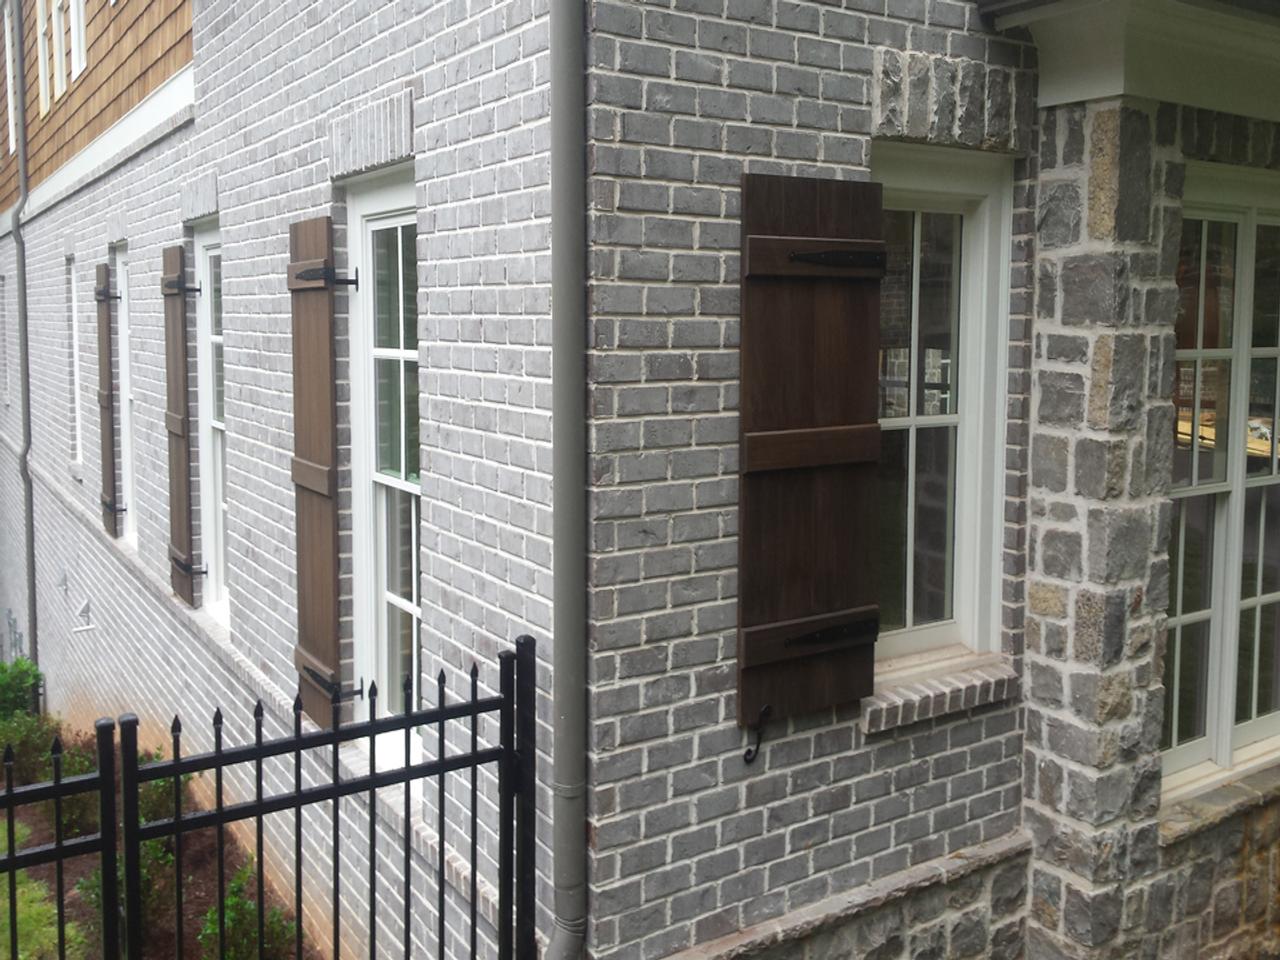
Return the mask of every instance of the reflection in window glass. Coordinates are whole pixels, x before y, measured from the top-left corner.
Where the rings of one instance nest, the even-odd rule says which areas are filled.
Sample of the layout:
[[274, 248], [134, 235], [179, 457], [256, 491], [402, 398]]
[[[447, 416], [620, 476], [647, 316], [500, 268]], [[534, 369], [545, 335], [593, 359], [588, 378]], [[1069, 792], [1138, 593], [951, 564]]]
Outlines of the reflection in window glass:
[[880, 402], [882, 442], [880, 477], [882, 493], [880, 578], [881, 627], [885, 631], [907, 629], [950, 620], [954, 617], [955, 516], [957, 441], [961, 410], [957, 376], [960, 341], [960, 262], [963, 217], [951, 214], [891, 211], [885, 213], [889, 262], [881, 290]]
[[1162, 748], [1168, 749], [1197, 739], [1205, 735], [1208, 691], [1208, 664], [1213, 588], [1216, 497], [1211, 496], [1183, 497], [1174, 501], [1170, 544], [1171, 602], [1164, 670], [1166, 701]]

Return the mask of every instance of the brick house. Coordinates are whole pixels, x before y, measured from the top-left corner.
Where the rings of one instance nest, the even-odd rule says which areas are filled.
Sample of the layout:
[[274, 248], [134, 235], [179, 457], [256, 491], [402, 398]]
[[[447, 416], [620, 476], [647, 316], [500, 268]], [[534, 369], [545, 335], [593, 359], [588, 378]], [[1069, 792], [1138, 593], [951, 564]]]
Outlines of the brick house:
[[[39, 658], [51, 708], [79, 720], [134, 710], [158, 740], [172, 718], [264, 701], [269, 726], [283, 731], [298, 688], [313, 712], [329, 688], [368, 681], [430, 699], [438, 672], [456, 685], [474, 659], [492, 688], [494, 655], [520, 632], [536, 635], [540, 657], [539, 935], [551, 957], [1240, 957], [1280, 956], [1280, 478], [1274, 432], [1280, 339], [1280, 14], [1273, 0], [550, 0], [302, 4], [35, 0], [5, 14], [8, 147], [0, 155], [0, 407], [0, 598], [11, 643]], [[433, 872], [439, 836], [386, 810], [382, 831], [412, 838], [425, 930], [437, 883], [464, 898], [467, 877]], [[353, 826], [342, 869], [362, 870], [370, 851]], [[351, 949], [363, 935], [358, 905], [343, 903]]]

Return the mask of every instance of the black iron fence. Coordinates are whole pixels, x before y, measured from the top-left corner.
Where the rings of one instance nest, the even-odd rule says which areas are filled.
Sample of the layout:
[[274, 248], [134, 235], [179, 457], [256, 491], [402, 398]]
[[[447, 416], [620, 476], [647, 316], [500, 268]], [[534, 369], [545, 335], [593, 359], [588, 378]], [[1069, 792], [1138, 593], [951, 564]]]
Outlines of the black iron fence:
[[[404, 820], [395, 842], [404, 844], [396, 893], [401, 908], [399, 944], [383, 944], [382, 955], [414, 955], [412, 865], [413, 783], [434, 778], [436, 848], [433, 941], [425, 945], [431, 956], [445, 957], [447, 933], [446, 850], [468, 850], [470, 869], [463, 916], [467, 947], [451, 944], [449, 953], [477, 956], [479, 947], [479, 770], [490, 765], [496, 770], [498, 862], [495, 944], [498, 960], [534, 960], [535, 698], [533, 640], [522, 636], [513, 651], [500, 654], [498, 695], [480, 697], [477, 667], [471, 669], [469, 696], [449, 703], [443, 671], [438, 675], [436, 705], [379, 717], [376, 684], [368, 690], [370, 720], [343, 724], [340, 694], [334, 691], [330, 729], [304, 731], [301, 698], [294, 701], [292, 735], [265, 740], [262, 702], [253, 712], [253, 743], [224, 745], [222, 712], [213, 716], [213, 751], [183, 756], [182, 723], [175, 717], [171, 730], [171, 757], [158, 760], [139, 748], [137, 716], [120, 717], [117, 772], [116, 724], [107, 718], [95, 724], [96, 771], [64, 777], [59, 740], [52, 745], [52, 779], [16, 786], [14, 749], [5, 750], [5, 788], [0, 804], [6, 819], [7, 846], [0, 860], [0, 879], [7, 878], [8, 948], [11, 960], [27, 955], [20, 948], [20, 872], [52, 865], [57, 957], [68, 957], [65, 866], [73, 858], [93, 858], [96, 864], [94, 895], [103, 958], [143, 958], [144, 946], [173, 934], [163, 953], [179, 958], [190, 956], [184, 911], [185, 846], [196, 831], [213, 831], [216, 839], [216, 938], [201, 936], [205, 956], [215, 943], [217, 956], [240, 955], [228, 946], [227, 827], [247, 820], [253, 825], [256, 898], [256, 948], [248, 956], [267, 957], [268, 928], [264, 818], [292, 812], [293, 957], [322, 956], [305, 937], [302, 921], [306, 831], [318, 823], [303, 817], [305, 807], [328, 808], [331, 873], [331, 955], [350, 955], [352, 943], [342, 943], [343, 887], [363, 882], [368, 891], [354, 900], [367, 905], [369, 920], [360, 945], [370, 958], [379, 956], [379, 907], [392, 884], [379, 877], [377, 790], [401, 787]], [[362, 879], [343, 874], [340, 801], [351, 796], [367, 798], [368, 872]], [[19, 849], [18, 814], [41, 806], [52, 807], [52, 839]], [[156, 878], [156, 843], [163, 845], [162, 867], [173, 880], [173, 922], [165, 923], [145, 901]], [[446, 776], [457, 771], [470, 776], [469, 808], [461, 811], [468, 828], [460, 843], [449, 835], [458, 830], [446, 788]], [[64, 836], [64, 805], [96, 798], [97, 831]], [[292, 789], [267, 793], [263, 763], [280, 758], [292, 766]], [[342, 778], [341, 747], [363, 741], [367, 746], [368, 772]], [[233, 768], [252, 770], [252, 799], [227, 800], [226, 772]], [[212, 805], [193, 806], [184, 785], [195, 775], [212, 775]], [[383, 770], [377, 765], [387, 737], [399, 743], [403, 761]], [[481, 747], [479, 730], [483, 717], [497, 719], [498, 745]], [[304, 759], [327, 758], [325, 778], [303, 777]], [[437, 745], [433, 759], [415, 759], [415, 746], [424, 733]], [[448, 742], [460, 735], [469, 748], [449, 753]], [[157, 797], [166, 798], [164, 815], [156, 816]], [[407, 683], [403, 703], [413, 704]]]

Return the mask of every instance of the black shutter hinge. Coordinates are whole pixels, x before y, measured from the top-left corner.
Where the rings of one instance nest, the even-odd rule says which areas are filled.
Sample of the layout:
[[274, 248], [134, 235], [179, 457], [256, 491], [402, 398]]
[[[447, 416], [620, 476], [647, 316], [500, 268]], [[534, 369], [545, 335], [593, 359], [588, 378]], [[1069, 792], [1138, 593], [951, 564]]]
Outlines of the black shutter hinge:
[[99, 303], [108, 302], [113, 300], [117, 301], [121, 300], [121, 294], [111, 294], [109, 287], [97, 287], [94, 292], [94, 300]]
[[363, 700], [365, 693], [363, 677], [360, 678], [359, 686], [343, 690], [340, 684], [327, 678], [309, 666], [303, 666], [303, 671], [311, 681], [327, 693], [331, 700], [335, 698], [339, 701], [353, 700], [358, 698]]
[[295, 279], [301, 281], [321, 281], [330, 285], [343, 285], [358, 288], [358, 267], [351, 277], [339, 277], [331, 264], [325, 266], [305, 268], [296, 272]]
[[194, 286], [187, 285], [183, 279], [179, 278], [168, 277], [163, 280], [162, 285], [162, 289], [164, 293], [172, 293], [176, 294], [189, 293], [194, 293], [198, 295], [202, 293], [202, 286], [198, 284]]
[[186, 575], [191, 577], [207, 575], [208, 571], [207, 567], [196, 567], [191, 563], [182, 560], [171, 555], [171, 563]]
[[766, 704], [762, 707], [754, 730], [755, 736], [755, 742], [744, 752], [743, 759], [744, 763], [750, 765], [756, 760], [760, 752], [763, 737], [764, 725], [771, 712], [771, 705]]
[[122, 514], [127, 512], [127, 508], [123, 506], [119, 506], [113, 502], [105, 498], [100, 498], [100, 502], [103, 509], [108, 511], [116, 515]]

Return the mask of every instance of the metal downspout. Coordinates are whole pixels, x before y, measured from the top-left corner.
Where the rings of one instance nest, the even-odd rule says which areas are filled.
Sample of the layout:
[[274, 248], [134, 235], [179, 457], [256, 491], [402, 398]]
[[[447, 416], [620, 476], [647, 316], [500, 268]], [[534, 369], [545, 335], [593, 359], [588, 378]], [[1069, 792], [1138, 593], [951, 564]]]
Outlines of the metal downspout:
[[552, 0], [550, 10], [550, 85], [552, 386], [553, 580], [553, 840], [554, 926], [544, 960], [578, 960], [583, 954], [587, 920], [586, 849], [587, 695], [587, 562], [586, 350], [587, 342], [586, 279], [586, 41], [584, 0]]
[[22, 6], [18, 0], [8, 0], [13, 32], [14, 77], [21, 87], [14, 95], [16, 148], [18, 161], [18, 198], [12, 217], [16, 264], [19, 342], [23, 420], [22, 429], [23, 445], [20, 461], [20, 471], [24, 485], [25, 553], [27, 576], [27, 607], [28, 655], [38, 666], [39, 660], [33, 483], [30, 466], [32, 443], [31, 377], [25, 241], [22, 232], [22, 218], [28, 197], [27, 152], [25, 113], [25, 64]]

